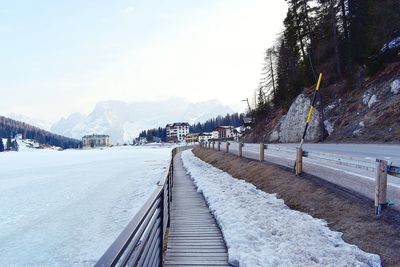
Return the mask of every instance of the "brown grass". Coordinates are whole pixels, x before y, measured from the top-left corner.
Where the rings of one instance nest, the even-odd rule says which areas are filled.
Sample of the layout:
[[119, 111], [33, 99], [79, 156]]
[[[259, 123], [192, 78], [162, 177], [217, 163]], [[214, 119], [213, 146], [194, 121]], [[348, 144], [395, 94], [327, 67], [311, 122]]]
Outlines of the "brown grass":
[[226, 153], [195, 148], [193, 151], [197, 157], [230, 174], [239, 179], [243, 179], [253, 184], [258, 188], [268, 193], [276, 193], [279, 198], [283, 199], [290, 208], [308, 213], [314, 217], [326, 220], [331, 230], [342, 232], [344, 241], [356, 245], [365, 251], [381, 255], [383, 266], [400, 266], [400, 213], [391, 209], [385, 210], [382, 217], [376, 218], [373, 214], [374, 209], [372, 201], [358, 195], [323, 181], [315, 177], [308, 176], [298, 177], [288, 170], [278, 166], [238, 157]]

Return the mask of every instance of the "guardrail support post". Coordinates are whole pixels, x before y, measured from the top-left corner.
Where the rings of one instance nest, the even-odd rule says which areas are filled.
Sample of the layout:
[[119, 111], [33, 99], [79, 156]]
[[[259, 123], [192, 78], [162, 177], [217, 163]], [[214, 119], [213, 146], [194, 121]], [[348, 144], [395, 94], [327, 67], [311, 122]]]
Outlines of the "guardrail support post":
[[264, 143], [260, 143], [260, 160], [261, 162], [264, 161]]
[[296, 175], [301, 175], [301, 174], [303, 171], [303, 152], [302, 148], [297, 148], [297, 152], [296, 165], [295, 172], [296, 170]]
[[386, 206], [387, 202], [387, 161], [377, 159], [376, 162], [376, 178], [375, 199], [375, 213], [377, 216], [381, 215], [382, 209]]
[[239, 148], [238, 146], [239, 155], [238, 153], [239, 157], [242, 157], [242, 151], [243, 143], [241, 142], [239, 142]]
[[230, 144], [227, 140], [226, 145], [226, 153], [229, 153], [229, 146]]
[[218, 141], [218, 151], [222, 150], [220, 149], [221, 145], [221, 144], [222, 143]]

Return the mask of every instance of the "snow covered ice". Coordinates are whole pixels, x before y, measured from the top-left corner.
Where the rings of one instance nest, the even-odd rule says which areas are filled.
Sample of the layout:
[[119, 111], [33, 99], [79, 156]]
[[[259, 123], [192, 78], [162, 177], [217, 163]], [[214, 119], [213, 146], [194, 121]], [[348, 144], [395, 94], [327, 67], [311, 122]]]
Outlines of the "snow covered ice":
[[289, 209], [282, 200], [277, 198], [275, 194], [269, 194], [257, 189], [254, 185], [235, 178], [195, 157], [191, 151], [182, 152], [184, 167], [194, 180], [198, 190], [202, 192], [222, 231], [228, 248], [229, 262], [236, 266], [244, 267], [269, 266], [380, 266], [380, 256], [367, 253], [361, 250], [356, 246], [345, 243], [341, 237], [341, 233], [330, 230], [324, 220], [316, 219], [305, 213]]
[[116, 238], [141, 207], [156, 187], [157, 182], [167, 173], [171, 149], [167, 147], [114, 147], [114, 148], [87, 150], [67, 150], [63, 151], [27, 149], [21, 152], [0, 153], [0, 266], [92, 266], [101, 256]]

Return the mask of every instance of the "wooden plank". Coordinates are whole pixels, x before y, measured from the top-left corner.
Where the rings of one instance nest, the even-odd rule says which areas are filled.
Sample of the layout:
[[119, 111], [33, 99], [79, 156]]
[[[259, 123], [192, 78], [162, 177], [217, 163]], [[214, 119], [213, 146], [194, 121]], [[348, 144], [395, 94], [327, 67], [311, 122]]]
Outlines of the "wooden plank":
[[203, 266], [229, 266], [226, 246], [221, 232], [201, 193], [197, 192], [192, 180], [183, 169], [179, 153], [175, 158], [174, 163], [174, 185], [172, 194], [173, 200], [171, 204], [170, 221], [170, 225], [164, 266], [194, 266], [198, 267]]

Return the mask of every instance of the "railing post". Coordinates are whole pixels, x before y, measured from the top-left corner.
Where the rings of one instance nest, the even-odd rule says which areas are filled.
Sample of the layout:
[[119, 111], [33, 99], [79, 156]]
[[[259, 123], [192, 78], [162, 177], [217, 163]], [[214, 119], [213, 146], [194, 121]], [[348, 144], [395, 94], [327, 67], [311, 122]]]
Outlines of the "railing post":
[[264, 143], [260, 143], [260, 160], [261, 162], [264, 161]]
[[222, 150], [220, 149], [221, 145], [221, 143], [222, 142], [218, 141], [218, 151]]
[[239, 142], [239, 146], [238, 149], [239, 153], [239, 157], [242, 157], [242, 151], [243, 143], [241, 142]]
[[376, 178], [375, 199], [375, 214], [379, 216], [381, 213], [382, 209], [387, 203], [387, 161], [377, 159], [376, 162]]
[[303, 171], [303, 152], [302, 148], [297, 148], [297, 154], [296, 163], [295, 167], [296, 165], [295, 171], [296, 169], [296, 175], [300, 175]]
[[229, 153], [229, 146], [230, 144], [227, 140], [226, 145], [226, 153]]

